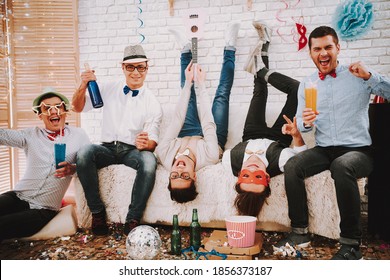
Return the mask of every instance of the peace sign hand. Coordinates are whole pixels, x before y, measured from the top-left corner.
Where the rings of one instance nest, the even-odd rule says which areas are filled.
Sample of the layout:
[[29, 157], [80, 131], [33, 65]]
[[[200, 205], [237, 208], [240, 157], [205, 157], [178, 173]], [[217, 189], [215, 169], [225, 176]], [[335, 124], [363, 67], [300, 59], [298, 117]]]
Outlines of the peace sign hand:
[[299, 135], [300, 133], [298, 129], [296, 121], [296, 117], [293, 118], [293, 121], [292, 121], [285, 115], [283, 115], [283, 117], [286, 121], [287, 123], [283, 125], [282, 129], [282, 133], [285, 134], [291, 135], [293, 137]]

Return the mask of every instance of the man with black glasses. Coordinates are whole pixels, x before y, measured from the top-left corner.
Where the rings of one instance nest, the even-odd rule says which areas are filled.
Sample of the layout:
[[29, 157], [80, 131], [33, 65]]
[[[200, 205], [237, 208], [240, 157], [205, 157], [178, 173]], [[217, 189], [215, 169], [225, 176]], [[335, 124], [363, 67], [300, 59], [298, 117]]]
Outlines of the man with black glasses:
[[[146, 87], [144, 83], [148, 70], [148, 60], [141, 45], [127, 46], [124, 51], [124, 57], [122, 62], [122, 68], [125, 79], [103, 83], [98, 82], [103, 102], [102, 145], [92, 144], [79, 151], [77, 159], [77, 172], [84, 191], [88, 206], [92, 214], [92, 232], [97, 235], [104, 235], [108, 233], [105, 206], [100, 197], [99, 190], [98, 169], [114, 164], [124, 164], [138, 171], [133, 185], [131, 201], [125, 223], [124, 231], [126, 235], [139, 224], [155, 182], [157, 162], [153, 152], [157, 145], [162, 113], [161, 106], [154, 94]], [[75, 112], [85, 112], [92, 109], [91, 99], [86, 92], [89, 81], [96, 80], [95, 71], [87, 70], [81, 74], [81, 83], [73, 97], [73, 104]]]
[[206, 166], [216, 164], [220, 159], [227, 140], [229, 111], [229, 101], [234, 78], [236, 44], [240, 23], [232, 22], [226, 30], [225, 37], [226, 44], [223, 51], [223, 60], [219, 83], [213, 101], [208, 95], [206, 87], [206, 72], [199, 64], [193, 64], [191, 44], [183, 34], [175, 30], [171, 30], [181, 48], [181, 93], [174, 110], [173, 120], [167, 128], [156, 151], [157, 157], [161, 163], [170, 173], [168, 188], [171, 199], [179, 203], [185, 203], [194, 200], [198, 194], [196, 190], [196, 172]]

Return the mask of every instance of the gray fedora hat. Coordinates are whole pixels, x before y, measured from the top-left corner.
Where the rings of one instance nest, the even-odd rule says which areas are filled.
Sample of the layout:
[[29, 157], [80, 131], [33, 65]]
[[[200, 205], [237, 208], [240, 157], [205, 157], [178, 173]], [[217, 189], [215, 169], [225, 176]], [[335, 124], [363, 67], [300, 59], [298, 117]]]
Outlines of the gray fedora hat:
[[143, 47], [140, 45], [130, 45], [132, 46], [127, 46], [124, 51], [124, 57], [122, 63], [135, 63], [144, 62], [149, 60], [146, 56]]

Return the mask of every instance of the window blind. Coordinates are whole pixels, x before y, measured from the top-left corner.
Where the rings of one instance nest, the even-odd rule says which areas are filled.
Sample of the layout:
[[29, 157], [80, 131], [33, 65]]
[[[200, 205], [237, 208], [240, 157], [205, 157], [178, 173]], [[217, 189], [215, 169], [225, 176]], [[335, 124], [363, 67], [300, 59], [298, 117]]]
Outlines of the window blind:
[[[20, 129], [44, 125], [33, 112], [31, 108], [33, 99], [39, 95], [45, 87], [50, 86], [55, 88], [71, 100], [79, 74], [78, 64], [77, 0], [27, 1], [15, 0], [7, 1], [8, 7], [12, 12], [9, 18], [12, 28], [10, 34], [11, 51], [9, 55], [12, 69], [12, 104], [6, 104], [13, 107], [12, 121], [15, 129]], [[22, 150], [14, 149], [15, 156], [12, 162], [8, 159], [11, 169], [7, 171], [13, 182], [17, 182], [23, 175], [25, 170], [25, 156]], [[79, 125], [79, 117], [75, 112], [66, 118], [68, 123], [75, 126]], [[1, 170], [7, 161], [7, 158], [1, 154]], [[3, 187], [2, 177], [0, 172], [0, 182]], [[12, 122], [8, 118], [8, 125]], [[11, 172], [13, 165], [15, 172]]]

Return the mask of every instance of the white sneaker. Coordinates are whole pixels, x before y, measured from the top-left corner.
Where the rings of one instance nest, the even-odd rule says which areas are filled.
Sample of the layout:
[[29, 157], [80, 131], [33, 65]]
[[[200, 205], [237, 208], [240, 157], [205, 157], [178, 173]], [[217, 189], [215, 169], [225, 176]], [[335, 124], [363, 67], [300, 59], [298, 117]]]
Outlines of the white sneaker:
[[234, 21], [236, 22], [231, 22], [227, 28], [225, 34], [225, 38], [226, 46], [235, 46], [236, 44], [237, 38], [241, 23], [238, 21]]
[[176, 42], [181, 50], [185, 47], [190, 44], [190, 43], [189, 39], [186, 36], [184, 31], [180, 32], [179, 30], [173, 29], [168, 29], [169, 32], [173, 35], [174, 35]]
[[261, 50], [263, 45], [263, 41], [259, 41], [259, 42], [252, 50], [248, 56], [247, 60], [244, 66], [244, 71], [246, 71], [254, 75], [256, 75], [259, 70], [265, 67], [265, 65], [261, 57]]
[[253, 21], [252, 24], [256, 30], [258, 34], [260, 40], [264, 42], [271, 42], [271, 37], [272, 29], [267, 26], [267, 25], [260, 21]]

